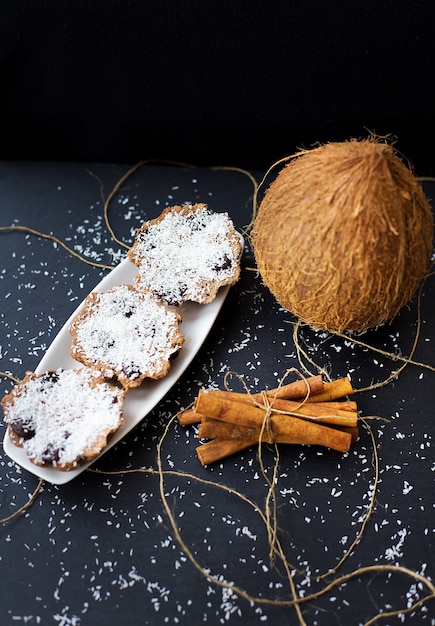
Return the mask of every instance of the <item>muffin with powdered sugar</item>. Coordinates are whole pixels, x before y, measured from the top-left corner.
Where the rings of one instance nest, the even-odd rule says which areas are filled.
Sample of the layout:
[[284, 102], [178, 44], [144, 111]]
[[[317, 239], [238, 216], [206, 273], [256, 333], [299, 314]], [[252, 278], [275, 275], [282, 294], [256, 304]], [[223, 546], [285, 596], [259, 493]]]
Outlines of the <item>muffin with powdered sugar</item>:
[[84, 463], [95, 459], [107, 445], [110, 435], [117, 431], [123, 423], [123, 403], [125, 391], [106, 382], [98, 371], [88, 368], [60, 369], [39, 374], [27, 372], [25, 377], [1, 401], [8, 427], [8, 434], [13, 444], [24, 449], [31, 462], [39, 466], [51, 467], [64, 471], [72, 470]]
[[105, 292], [94, 292], [88, 295], [82, 307], [70, 324], [70, 332], [72, 336], [71, 351], [72, 357], [85, 365], [98, 368], [108, 380], [117, 380], [126, 390], [139, 386], [146, 378], [157, 379], [164, 377], [168, 373], [171, 361], [179, 352], [184, 342], [184, 338], [179, 329], [181, 318], [178, 312], [168, 307], [150, 292], [141, 292], [127, 284], [121, 284]]
[[157, 218], [146, 222], [138, 229], [135, 242], [128, 252], [129, 260], [137, 266], [138, 272], [135, 278], [136, 288], [143, 290], [150, 290], [161, 298], [165, 303], [176, 306], [188, 301], [204, 304], [210, 302], [215, 298], [220, 287], [233, 284], [238, 280], [240, 272], [240, 258], [242, 251], [242, 238], [235, 230], [233, 223], [227, 213], [217, 213], [210, 210], [206, 204], [198, 203], [169, 207]]

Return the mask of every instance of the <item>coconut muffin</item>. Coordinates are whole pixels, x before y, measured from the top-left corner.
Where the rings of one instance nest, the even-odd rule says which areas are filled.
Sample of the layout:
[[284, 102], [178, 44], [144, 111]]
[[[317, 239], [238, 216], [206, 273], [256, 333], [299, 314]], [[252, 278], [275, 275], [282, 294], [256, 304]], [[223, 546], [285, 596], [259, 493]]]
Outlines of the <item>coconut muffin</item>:
[[146, 378], [159, 379], [168, 373], [171, 361], [179, 352], [184, 342], [184, 338], [179, 329], [181, 318], [178, 312], [168, 307], [150, 292], [140, 292], [130, 285], [121, 284], [106, 292], [94, 292], [88, 295], [81, 310], [71, 322], [70, 329], [72, 340], [70, 352], [73, 358], [85, 365], [98, 368], [108, 380], [117, 380], [126, 390], [139, 386]]
[[120, 388], [108, 384], [97, 371], [86, 368], [70, 369], [60, 369], [37, 375], [32, 372], [27, 372], [25, 378], [8, 394], [1, 401], [8, 427], [8, 433], [13, 444], [24, 449], [32, 463], [39, 466], [53, 467], [63, 471], [69, 471], [88, 461], [92, 460], [106, 447], [109, 436], [120, 428], [123, 422], [122, 408], [125, 392]]
[[210, 210], [206, 204], [200, 204], [167, 207], [158, 218], [146, 222], [138, 229], [135, 242], [128, 254], [130, 261], [138, 267], [138, 273], [135, 278], [135, 286], [141, 290], [150, 290], [161, 298], [166, 304], [177, 306], [189, 301], [205, 304], [213, 300], [221, 286], [234, 284], [240, 276], [240, 258], [242, 251], [242, 241], [227, 213], [216, 213]]

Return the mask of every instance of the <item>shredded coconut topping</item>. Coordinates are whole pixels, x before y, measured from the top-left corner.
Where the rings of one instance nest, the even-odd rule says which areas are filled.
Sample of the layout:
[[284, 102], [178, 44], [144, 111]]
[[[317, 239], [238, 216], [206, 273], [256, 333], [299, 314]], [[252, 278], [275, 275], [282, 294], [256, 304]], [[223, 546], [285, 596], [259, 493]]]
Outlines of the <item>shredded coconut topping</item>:
[[71, 330], [73, 337], [71, 350], [73, 357], [85, 363], [95, 363], [109, 377], [115, 375], [121, 383], [130, 386], [138, 385], [145, 377], [158, 378], [167, 373], [170, 358], [180, 350], [184, 340], [178, 328], [180, 319], [179, 314], [162, 303], [151, 292], [140, 292], [129, 285], [118, 285], [109, 291], [100, 293], [92, 293], [85, 301], [84, 309], [72, 323]]
[[122, 422], [122, 410], [123, 392], [98, 378], [99, 374], [87, 367], [76, 370], [60, 370], [39, 375], [29, 374], [5, 399], [4, 405], [7, 421], [32, 461], [41, 465], [50, 464], [61, 469], [70, 469], [88, 456], [95, 457], [107, 443], [107, 435], [118, 429]]
[[138, 288], [151, 290], [169, 304], [179, 304], [188, 300], [205, 303], [214, 298], [220, 286], [234, 283], [239, 275], [239, 259], [241, 251], [241, 239], [227, 213], [213, 213], [204, 203], [180, 207], [171, 207], [162, 213], [161, 217], [146, 223], [138, 230], [136, 241], [129, 254], [131, 261], [138, 266], [139, 272], [135, 279]]

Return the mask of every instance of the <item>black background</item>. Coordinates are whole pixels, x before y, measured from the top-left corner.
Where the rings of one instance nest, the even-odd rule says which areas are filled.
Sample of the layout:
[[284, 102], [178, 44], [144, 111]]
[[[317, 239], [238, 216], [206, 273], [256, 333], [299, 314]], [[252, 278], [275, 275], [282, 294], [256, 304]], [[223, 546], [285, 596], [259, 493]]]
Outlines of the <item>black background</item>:
[[[105, 229], [99, 179], [106, 195], [128, 166], [146, 158], [194, 164], [193, 168], [150, 165], [139, 170], [119, 191], [109, 211], [115, 232], [130, 244], [136, 227], [171, 203], [206, 201], [215, 210], [228, 210], [239, 229], [251, 220], [252, 183], [242, 172], [208, 169], [216, 165], [253, 169], [258, 181], [271, 162], [312, 143], [368, 136], [368, 132], [392, 136], [419, 176], [434, 176], [435, 97], [432, 85], [435, 69], [435, 4], [429, 0], [335, 2], [109, 0], [105, 2], [0, 1], [0, 225], [15, 223], [52, 233], [90, 259], [115, 265], [124, 255]], [[61, 488], [45, 483], [33, 506], [0, 529], [0, 623], [63, 626], [197, 624], [298, 624], [295, 610], [262, 601], [292, 597], [282, 570], [271, 567], [264, 524], [253, 508], [235, 495], [188, 477], [164, 475], [165, 494], [187, 547], [203, 567], [258, 599], [252, 602], [207, 580], [192, 564], [174, 536], [160, 496], [155, 449], [172, 414], [192, 401], [200, 386], [221, 386], [227, 370], [243, 374], [252, 390], [275, 385], [289, 367], [300, 367], [292, 337], [294, 318], [278, 306], [253, 269], [252, 253], [246, 248], [240, 282], [232, 288], [219, 317], [196, 360], [159, 406], [94, 467], [100, 471], [151, 469], [113, 475], [88, 472]], [[362, 566], [395, 564], [434, 577], [434, 532], [433, 371], [411, 365], [389, 386], [356, 395], [361, 414], [385, 419], [371, 421], [380, 461], [376, 506], [361, 542], [338, 572], [345, 575]], [[359, 531], [370, 500], [374, 476], [372, 442], [366, 428], [347, 456], [314, 448], [281, 446], [277, 487], [279, 535], [289, 561], [301, 571], [294, 578], [302, 594], [322, 588], [313, 577], [336, 565]], [[53, 242], [24, 233], [0, 233], [1, 368], [19, 378], [36, 366], [65, 320], [106, 272], [81, 262]], [[354, 578], [302, 607], [308, 625], [362, 624], [380, 611], [404, 607], [429, 591], [404, 574], [373, 573]], [[263, 508], [267, 490], [254, 449], [207, 469], [196, 459], [196, 431], [173, 423], [162, 445], [163, 469], [189, 473], [242, 492]], [[337, 378], [349, 373], [357, 390], [386, 378], [400, 364], [353, 343], [304, 329], [301, 339], [311, 358]], [[0, 518], [11, 514], [27, 501], [38, 480], [0, 455]], [[390, 325], [364, 335], [366, 342], [388, 352], [409, 353], [418, 324], [415, 301]], [[415, 359], [433, 365], [433, 277], [429, 277], [422, 294], [422, 326]], [[434, 601], [404, 618], [409, 624], [435, 624]], [[264, 461], [270, 477], [274, 451], [264, 450]], [[11, 382], [1, 377], [1, 395], [11, 388]], [[435, 195], [434, 183], [425, 182], [429, 199]], [[378, 623], [402, 624], [399, 616]]]
[[[292, 337], [294, 318], [279, 307], [254, 270], [250, 248], [245, 249], [240, 282], [232, 288], [212, 330], [195, 360], [164, 400], [135, 429], [93, 466], [101, 472], [122, 471], [115, 475], [86, 472], [64, 486], [45, 485], [28, 511], [0, 527], [0, 619], [2, 624], [62, 624], [78, 626], [168, 624], [299, 624], [293, 608], [271, 605], [261, 600], [288, 600], [292, 597], [281, 565], [271, 566], [265, 526], [255, 508], [218, 486], [236, 489], [264, 509], [267, 489], [254, 448], [208, 468], [201, 468], [194, 451], [199, 442], [194, 429], [172, 423], [162, 445], [162, 469], [192, 474], [196, 478], [164, 474], [164, 493], [182, 538], [202, 567], [258, 599], [252, 602], [207, 580], [191, 563], [175, 537], [160, 495], [158, 474], [136, 470], [157, 470], [157, 445], [173, 413], [190, 404], [201, 386], [223, 386], [225, 372], [240, 373], [252, 391], [276, 385], [289, 367], [301, 368]], [[397, 565], [434, 577], [434, 512], [433, 371], [409, 365], [397, 380], [382, 388], [355, 394], [362, 417], [382, 417], [371, 422], [379, 457], [379, 480], [375, 508], [360, 543], [339, 570], [337, 576], [362, 566]], [[321, 589], [334, 575], [317, 584], [314, 576], [336, 566], [359, 532], [370, 501], [374, 476], [372, 441], [366, 428], [362, 426], [360, 437], [347, 456], [315, 447], [281, 446], [276, 494], [279, 536], [289, 562], [301, 571], [294, 576], [300, 594]], [[26, 369], [33, 369], [73, 310], [106, 272], [76, 259], [54, 242], [22, 233], [1, 233], [1, 368], [21, 379]], [[116, 264], [125, 252], [112, 242], [102, 218], [101, 180], [106, 195], [127, 170], [127, 166], [41, 162], [2, 162], [0, 169], [1, 224], [19, 223], [56, 236], [93, 261]], [[115, 234], [130, 244], [136, 227], [145, 219], [158, 215], [165, 205], [192, 200], [207, 201], [213, 210], [228, 210], [240, 230], [251, 220], [253, 184], [243, 172], [147, 165], [127, 180], [108, 208]], [[382, 610], [403, 608], [429, 592], [411, 577], [396, 572], [363, 574], [302, 607], [308, 625], [361, 624]], [[385, 379], [402, 364], [356, 344], [304, 328], [300, 340], [311, 358], [336, 378], [349, 374], [356, 390]], [[417, 328], [417, 302], [412, 303], [389, 326], [364, 334], [364, 342], [390, 352], [409, 355]], [[0, 454], [0, 515], [4, 518], [26, 502], [38, 480]], [[415, 360], [433, 365], [433, 276], [425, 284], [421, 300], [422, 324]], [[434, 624], [434, 601], [406, 616], [406, 624]], [[263, 458], [269, 479], [273, 470], [274, 452], [266, 447]], [[434, 183], [424, 183], [429, 197], [435, 192]], [[3, 394], [13, 383], [1, 378]], [[391, 618], [383, 623], [402, 624], [401, 618]], [[234, 376], [230, 383], [237, 389], [240, 385]], [[201, 483], [196, 479], [209, 480], [218, 485]]]
[[144, 158], [174, 159], [198, 165], [222, 164], [261, 169], [299, 147], [321, 142], [368, 136], [368, 132], [396, 137], [399, 150], [411, 161], [420, 175], [434, 175], [435, 93], [432, 84], [435, 73], [435, 4], [429, 0], [303, 1], [211, 0], [108, 0], [104, 2], [30, 0], [0, 1], [0, 121], [3, 129], [0, 158], [96, 161], [131, 163]]

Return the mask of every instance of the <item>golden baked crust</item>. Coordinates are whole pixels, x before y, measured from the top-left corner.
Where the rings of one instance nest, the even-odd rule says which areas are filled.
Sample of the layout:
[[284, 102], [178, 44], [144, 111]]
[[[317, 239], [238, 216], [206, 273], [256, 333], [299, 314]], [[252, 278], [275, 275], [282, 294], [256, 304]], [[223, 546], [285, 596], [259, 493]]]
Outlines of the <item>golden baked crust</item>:
[[108, 439], [123, 423], [122, 407], [125, 394], [124, 390], [105, 382], [101, 374], [94, 369], [82, 368], [78, 369], [60, 369], [39, 374], [27, 372], [25, 378], [12, 389], [1, 401], [8, 427], [8, 431], [12, 444], [24, 448], [31, 462], [39, 466], [53, 467], [62, 471], [69, 471], [86, 462], [93, 460], [107, 445]]
[[166, 306], [151, 292], [140, 292], [130, 285], [122, 284], [104, 292], [93, 292], [85, 299], [83, 307], [70, 324], [70, 332], [72, 336], [71, 351], [73, 358], [85, 365], [98, 368], [107, 379], [117, 380], [126, 390], [139, 386], [146, 378], [157, 379], [164, 377], [169, 371], [171, 359], [178, 354], [184, 342], [184, 338], [179, 329], [181, 318], [178, 312]]
[[138, 273], [135, 278], [135, 284], [138, 289], [151, 290], [169, 305], [179, 305], [187, 301], [192, 301], [204, 304], [213, 300], [221, 286], [234, 284], [238, 279], [240, 272], [240, 258], [242, 251], [242, 241], [227, 213], [216, 213], [210, 210], [206, 204], [198, 204], [168, 207], [159, 217], [144, 223], [138, 230], [135, 242], [128, 252], [129, 259], [138, 267]]

